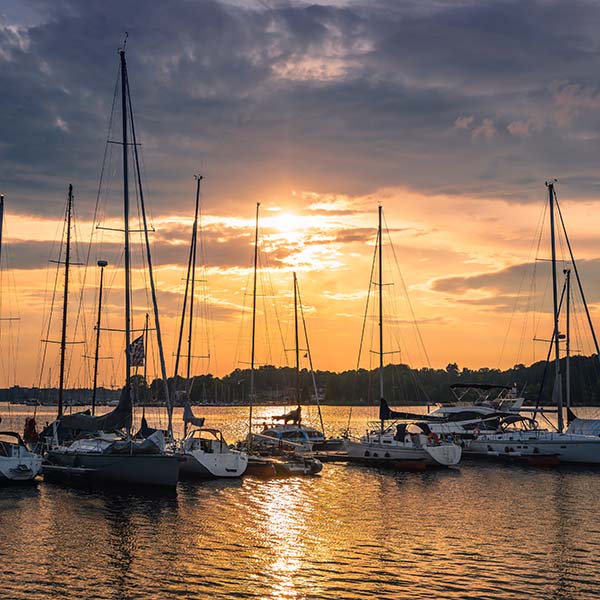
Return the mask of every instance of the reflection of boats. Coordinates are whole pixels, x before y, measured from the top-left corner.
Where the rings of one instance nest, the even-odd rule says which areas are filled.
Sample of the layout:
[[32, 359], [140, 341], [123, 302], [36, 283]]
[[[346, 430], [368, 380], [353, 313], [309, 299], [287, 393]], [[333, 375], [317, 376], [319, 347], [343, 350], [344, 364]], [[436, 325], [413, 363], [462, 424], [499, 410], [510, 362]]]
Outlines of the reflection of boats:
[[41, 471], [42, 457], [29, 451], [19, 434], [12, 432], [0, 432], [0, 483], [4, 483], [33, 481]]
[[[118, 405], [110, 412], [101, 416], [93, 416], [88, 413], [63, 415], [63, 395], [65, 384], [65, 356], [67, 344], [68, 302], [72, 208], [73, 194], [70, 185], [65, 218], [66, 242], [64, 246], [65, 258], [58, 263], [65, 265], [62, 323], [60, 373], [57, 420], [42, 433], [42, 440], [48, 445], [47, 462], [42, 469], [46, 478], [70, 482], [79, 481], [87, 484], [112, 483], [173, 487], [177, 483], [180, 458], [164, 453], [164, 434], [157, 432], [140, 441], [131, 438], [132, 412], [132, 368], [145, 363], [143, 336], [132, 342], [131, 274], [128, 165], [128, 149], [132, 144], [137, 173], [140, 208], [146, 234], [147, 231], [135, 135], [124, 48], [119, 51], [121, 89], [123, 172], [125, 303], [124, 301], [126, 381]], [[151, 282], [153, 281], [149, 248], [146, 235], [147, 263]], [[161, 359], [160, 332], [155, 302], [154, 301], [156, 329]], [[133, 144], [128, 143], [128, 131], [133, 135]]]
[[[501, 418], [497, 432], [483, 432], [466, 445], [466, 452], [473, 455], [512, 458], [527, 458], [554, 457], [560, 462], [573, 463], [600, 464], [600, 436], [584, 435], [573, 431], [583, 431], [583, 428], [564, 432], [563, 377], [560, 344], [564, 339], [566, 344], [565, 366], [566, 370], [567, 422], [573, 417], [570, 407], [570, 394], [571, 388], [569, 364], [570, 356], [570, 269], [564, 269], [565, 283], [559, 300], [557, 281], [557, 268], [555, 230], [555, 212], [558, 211], [571, 261], [596, 347], [596, 352], [600, 355], [577, 269], [556, 196], [553, 182], [547, 182], [549, 208], [552, 275], [553, 317], [554, 326], [547, 363], [550, 364], [550, 357], [553, 347], [555, 372], [553, 396], [556, 400], [558, 423], [557, 431], [542, 430], [535, 419], [538, 413], [543, 416], [545, 411], [537, 405], [533, 410], [532, 418], [510, 415]], [[566, 301], [566, 334], [560, 333], [559, 322], [563, 301]]]
[[461, 448], [452, 442], [448, 443], [429, 431], [426, 425], [417, 424], [418, 431], [411, 432], [405, 423], [387, 426], [386, 422], [390, 420], [403, 419], [403, 414], [390, 409], [384, 397], [384, 386], [383, 309], [382, 292], [383, 288], [382, 271], [382, 208], [380, 205], [377, 244], [375, 250], [378, 256], [379, 294], [379, 389], [380, 393], [379, 428], [370, 430], [358, 440], [349, 440], [346, 446], [349, 460], [363, 464], [391, 466], [403, 470], [423, 469], [429, 466], [449, 466], [458, 464], [461, 457]]

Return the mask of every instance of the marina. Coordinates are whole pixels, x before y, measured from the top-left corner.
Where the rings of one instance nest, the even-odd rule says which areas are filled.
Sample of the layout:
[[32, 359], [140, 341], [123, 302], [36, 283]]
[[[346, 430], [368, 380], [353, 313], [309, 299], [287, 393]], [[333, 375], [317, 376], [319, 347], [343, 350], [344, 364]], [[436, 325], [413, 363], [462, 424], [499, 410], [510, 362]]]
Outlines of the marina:
[[600, 334], [599, 174], [600, 85], [596, 39], [600, 8], [589, 2], [386, 2], [141, 1], [110, 2], [6, 0], [0, 9], [0, 446], [0, 600], [131, 600], [162, 599], [259, 600], [591, 600], [600, 596]]
[[[4, 571], [3, 590], [10, 598], [89, 598], [91, 579], [98, 598], [191, 597], [355, 598], [396, 596], [399, 587], [410, 586], [416, 599], [442, 595], [449, 598], [592, 598], [598, 591], [600, 535], [595, 516], [595, 498], [600, 491], [600, 478], [597, 469], [565, 467], [545, 468], [464, 461], [459, 468], [409, 473], [334, 463], [325, 465], [322, 473], [314, 477], [219, 479], [206, 482], [180, 481], [175, 492], [163, 494], [115, 489], [85, 490], [40, 482], [37, 486], [0, 488], [1, 555], [4, 564], [20, 565]], [[206, 408], [206, 418], [233, 440], [245, 429], [246, 416], [243, 408]], [[334, 428], [345, 424], [345, 410], [324, 406], [324, 417]], [[355, 407], [352, 427], [359, 429], [371, 411]], [[96, 547], [93, 562], [82, 548]], [[176, 409], [174, 423], [181, 422]]]

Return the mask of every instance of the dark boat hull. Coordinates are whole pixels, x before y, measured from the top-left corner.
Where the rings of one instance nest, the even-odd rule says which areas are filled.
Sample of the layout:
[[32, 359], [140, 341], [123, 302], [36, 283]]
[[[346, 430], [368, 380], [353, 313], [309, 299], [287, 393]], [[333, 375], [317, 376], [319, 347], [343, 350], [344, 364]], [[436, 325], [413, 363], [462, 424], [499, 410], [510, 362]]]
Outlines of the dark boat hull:
[[48, 455], [48, 462], [42, 468], [44, 479], [72, 483], [99, 484], [113, 484], [143, 486], [176, 487], [179, 475], [179, 458], [173, 455], [159, 454], [112, 454], [90, 453], [70, 453], [58, 451], [50, 451]]

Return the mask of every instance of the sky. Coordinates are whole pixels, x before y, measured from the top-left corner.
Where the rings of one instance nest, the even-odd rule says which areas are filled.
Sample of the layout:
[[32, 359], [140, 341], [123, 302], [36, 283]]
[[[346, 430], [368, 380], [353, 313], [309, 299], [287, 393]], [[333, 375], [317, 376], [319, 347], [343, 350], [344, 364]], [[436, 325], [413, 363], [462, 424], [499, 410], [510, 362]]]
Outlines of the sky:
[[[168, 371], [172, 366], [194, 205], [195, 173], [202, 173], [202, 238], [206, 267], [199, 270], [198, 311], [194, 353], [194, 371], [223, 374], [248, 364], [249, 284], [256, 203], [260, 202], [261, 251], [260, 344], [257, 364], [291, 361], [292, 271], [297, 271], [315, 368], [342, 370], [356, 367], [375, 239], [378, 205], [382, 205], [395, 252], [388, 264], [402, 273], [386, 291], [386, 320], [397, 329], [386, 338], [387, 361], [401, 360], [415, 366], [506, 367], [542, 358], [546, 349], [531, 343], [532, 333], [548, 337], [547, 266], [548, 242], [536, 246], [549, 177], [558, 179], [557, 190], [594, 321], [598, 321], [600, 302], [600, 246], [597, 241], [600, 139], [599, 5], [595, 2], [430, 0], [310, 3], [255, 1], [4, 0], [0, 12], [0, 186], [6, 198], [2, 286], [2, 318], [18, 316], [20, 321], [2, 321], [3, 346], [0, 385], [54, 382], [57, 376], [56, 346], [49, 345], [42, 375], [40, 340], [58, 333], [44, 329], [56, 273], [47, 261], [56, 258], [68, 183], [74, 184], [80, 257], [85, 261], [90, 234], [95, 233], [89, 257], [108, 259], [106, 321], [117, 329], [122, 308], [122, 242], [117, 232], [98, 233], [93, 221], [106, 144], [109, 120], [118, 70], [118, 51], [127, 30], [128, 69], [142, 156]], [[98, 269], [75, 267], [70, 334], [70, 358], [69, 383], [84, 384], [89, 378], [89, 360], [81, 358], [92, 344]], [[103, 224], [120, 228], [118, 147], [111, 144], [100, 196]], [[122, 337], [106, 333], [100, 382], [115, 385], [122, 379]], [[142, 328], [147, 302], [141, 268], [135, 272], [134, 327]], [[372, 365], [370, 332], [366, 334], [362, 366]], [[367, 310], [370, 325], [377, 317]]]

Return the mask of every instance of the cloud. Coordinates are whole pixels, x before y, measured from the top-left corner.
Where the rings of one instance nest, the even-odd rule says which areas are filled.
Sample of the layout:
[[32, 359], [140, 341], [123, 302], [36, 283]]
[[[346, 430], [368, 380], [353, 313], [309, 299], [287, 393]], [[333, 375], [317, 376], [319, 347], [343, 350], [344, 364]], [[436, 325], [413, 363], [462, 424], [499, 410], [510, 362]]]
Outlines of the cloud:
[[471, 116], [461, 116], [456, 118], [454, 122], [454, 127], [457, 129], [469, 129], [475, 120], [474, 116], [470, 115]]
[[472, 129], [472, 138], [474, 139], [483, 138], [487, 140], [491, 139], [496, 135], [497, 131], [495, 126], [492, 120], [488, 118], [485, 118], [480, 125]]

